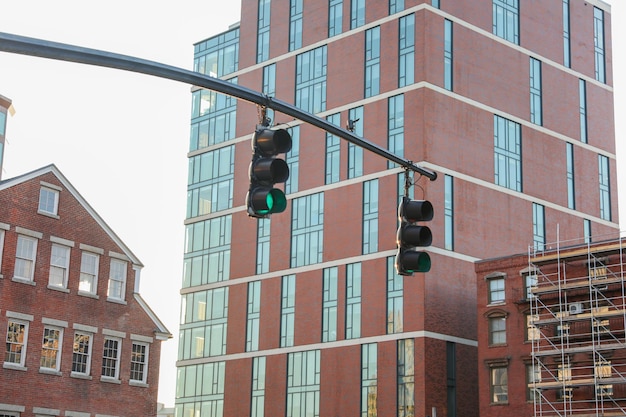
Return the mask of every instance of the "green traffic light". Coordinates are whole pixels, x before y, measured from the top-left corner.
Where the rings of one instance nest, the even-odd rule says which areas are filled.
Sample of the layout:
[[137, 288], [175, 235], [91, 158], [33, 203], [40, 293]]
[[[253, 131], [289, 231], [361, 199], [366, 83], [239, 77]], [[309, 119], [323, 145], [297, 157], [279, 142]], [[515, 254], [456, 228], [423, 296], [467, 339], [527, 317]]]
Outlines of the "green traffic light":
[[279, 189], [273, 188], [268, 194], [266, 199], [269, 209], [269, 213], [281, 213], [286, 209], [287, 205], [287, 200], [285, 195], [283, 191]]

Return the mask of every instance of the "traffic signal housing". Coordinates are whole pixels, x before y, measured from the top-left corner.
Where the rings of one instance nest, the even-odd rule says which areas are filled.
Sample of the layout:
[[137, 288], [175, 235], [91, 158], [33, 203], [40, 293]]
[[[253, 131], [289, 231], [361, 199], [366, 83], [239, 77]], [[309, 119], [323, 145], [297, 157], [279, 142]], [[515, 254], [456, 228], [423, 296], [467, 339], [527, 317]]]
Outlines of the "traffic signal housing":
[[288, 152], [292, 146], [292, 137], [285, 129], [272, 130], [265, 126], [259, 126], [253, 135], [252, 142], [253, 156], [249, 168], [250, 187], [246, 197], [247, 211], [249, 216], [257, 218], [269, 218], [271, 214], [283, 212], [287, 205], [287, 200], [283, 190], [275, 188], [275, 184], [285, 182], [289, 177], [289, 168], [285, 160], [275, 157], [279, 154]]
[[433, 206], [429, 201], [423, 200], [412, 200], [404, 195], [398, 207], [398, 216], [400, 224], [397, 233], [397, 253], [395, 259], [395, 264], [396, 270], [399, 275], [409, 276], [416, 272], [429, 272], [431, 265], [431, 261], [428, 253], [416, 250], [416, 247], [421, 247], [430, 246], [432, 242], [432, 234], [430, 229], [426, 226], [416, 224], [416, 222], [433, 220]]

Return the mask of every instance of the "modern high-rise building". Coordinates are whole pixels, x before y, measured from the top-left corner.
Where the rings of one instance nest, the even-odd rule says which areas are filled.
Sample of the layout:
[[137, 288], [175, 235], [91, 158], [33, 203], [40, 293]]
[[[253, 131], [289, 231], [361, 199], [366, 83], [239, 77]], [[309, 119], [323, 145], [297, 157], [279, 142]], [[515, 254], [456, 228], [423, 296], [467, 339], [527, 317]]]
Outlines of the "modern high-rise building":
[[[432, 416], [478, 416], [478, 369], [490, 363], [478, 361], [475, 261], [526, 251], [529, 244], [539, 250], [550, 241], [585, 237], [591, 239], [618, 231], [612, 75], [610, 6], [599, 0], [530, 1], [508, 0], [403, 1], [343, 0], [243, 0], [240, 23], [195, 45], [194, 70], [264, 93], [344, 128], [349, 125], [356, 135], [439, 175], [435, 182], [409, 172], [412, 186], [405, 188], [405, 170], [378, 155], [289, 116], [199, 88], [192, 92], [187, 214], [176, 401], [176, 416]], [[288, 129], [293, 143], [285, 158], [290, 174], [285, 186], [287, 209], [266, 219], [249, 218], [246, 203], [252, 134], [267, 115], [270, 127]], [[433, 203], [431, 270], [409, 276], [398, 275], [394, 267], [399, 200], [404, 196]]]

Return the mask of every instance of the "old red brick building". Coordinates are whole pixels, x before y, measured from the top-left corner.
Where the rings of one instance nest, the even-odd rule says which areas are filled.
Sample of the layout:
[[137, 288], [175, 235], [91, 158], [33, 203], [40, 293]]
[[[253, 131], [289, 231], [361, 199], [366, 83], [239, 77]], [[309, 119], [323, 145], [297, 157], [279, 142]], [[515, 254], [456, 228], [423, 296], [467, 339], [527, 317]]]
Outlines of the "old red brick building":
[[481, 417], [509, 415], [520, 416], [622, 416], [626, 409], [626, 286], [626, 242], [618, 237], [607, 236], [597, 242], [563, 241], [537, 251], [477, 263], [479, 362], [478, 372], [480, 409]]
[[0, 350], [2, 369], [0, 373], [0, 415], [14, 417], [55, 416], [152, 416], [156, 415], [159, 367], [161, 343], [172, 336], [138, 292], [141, 263], [53, 164], [17, 177], [0, 181], [0, 336], [4, 341]]

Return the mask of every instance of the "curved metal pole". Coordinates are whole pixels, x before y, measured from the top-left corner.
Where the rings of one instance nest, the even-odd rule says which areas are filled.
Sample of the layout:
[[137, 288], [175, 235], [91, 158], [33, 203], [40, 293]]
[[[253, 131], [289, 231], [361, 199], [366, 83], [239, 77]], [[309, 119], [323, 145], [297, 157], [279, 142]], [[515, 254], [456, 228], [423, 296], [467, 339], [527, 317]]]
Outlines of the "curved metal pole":
[[435, 172], [419, 167], [412, 162], [396, 155], [383, 148], [329, 122], [313, 114], [304, 111], [291, 104], [269, 97], [260, 92], [213, 77], [173, 66], [139, 58], [115, 53], [0, 32], [0, 51], [111, 68], [124, 70], [149, 75], [181, 82], [201, 87], [269, 108], [315, 126], [344, 139], [353, 144], [375, 153], [407, 169], [420, 173], [433, 181], [438, 177]]

